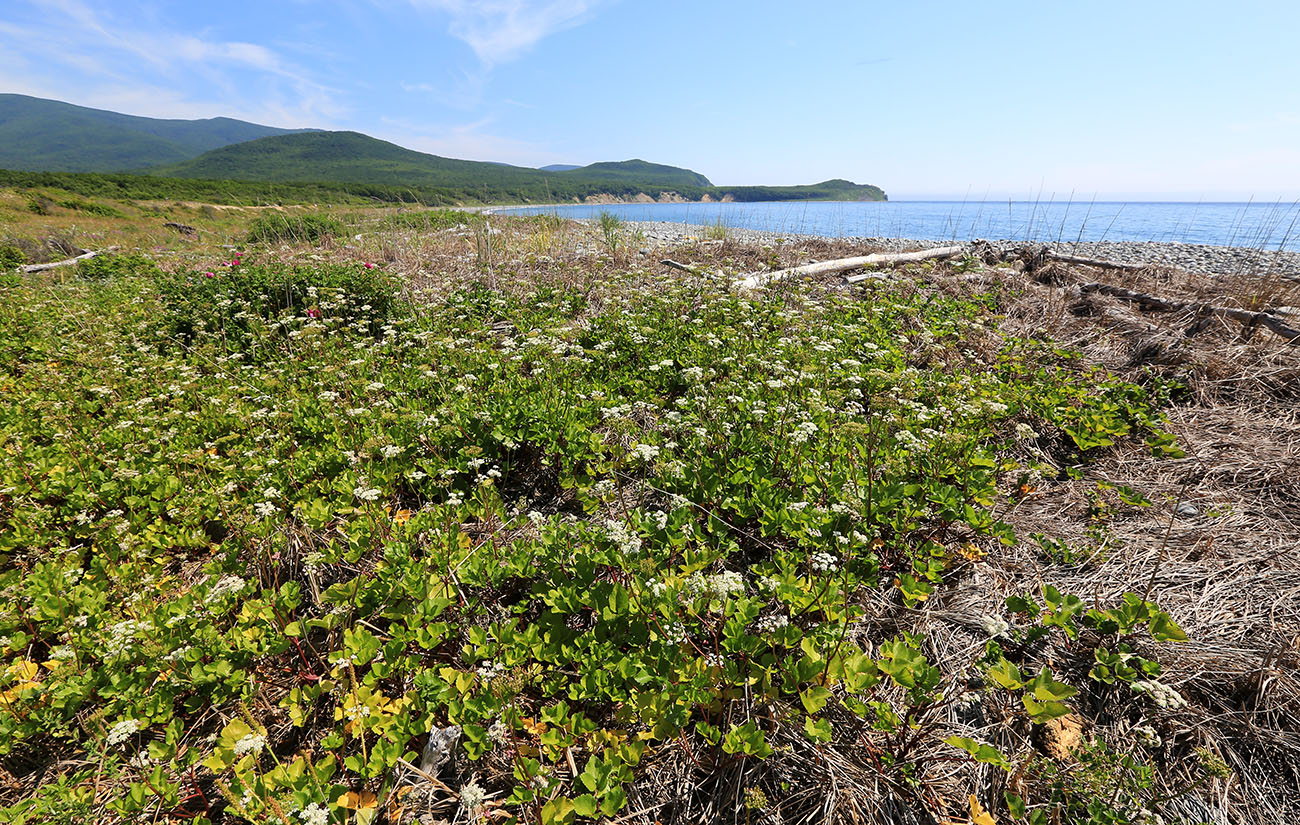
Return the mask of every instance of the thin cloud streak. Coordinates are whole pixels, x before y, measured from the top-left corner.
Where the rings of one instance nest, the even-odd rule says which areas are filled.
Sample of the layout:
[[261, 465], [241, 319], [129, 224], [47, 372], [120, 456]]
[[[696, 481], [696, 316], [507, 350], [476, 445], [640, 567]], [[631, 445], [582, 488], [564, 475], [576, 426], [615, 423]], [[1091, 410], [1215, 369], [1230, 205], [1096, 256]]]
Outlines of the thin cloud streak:
[[583, 23], [602, 0], [441, 0], [410, 0], [415, 6], [441, 12], [450, 17], [449, 33], [467, 44], [487, 67], [514, 60], [541, 40], [554, 33]]
[[[160, 117], [183, 117], [231, 115], [297, 125], [314, 124], [340, 116], [345, 111], [335, 100], [337, 91], [314, 80], [307, 71], [287, 61], [270, 48], [249, 42], [212, 40], [159, 27], [137, 29], [110, 19], [79, 0], [42, 0], [34, 5], [41, 11], [23, 24], [0, 23], [13, 60], [27, 64], [27, 72], [6, 78], [9, 90], [75, 102], [103, 109], [133, 103], [129, 112]], [[214, 87], [218, 100], [195, 101], [193, 92], [158, 86], [158, 78], [179, 76], [198, 78]], [[231, 72], [263, 75], [261, 102], [250, 107]], [[64, 78], [62, 72], [49, 70], [51, 62], [73, 70], [73, 77]], [[84, 82], [87, 75], [97, 78], [93, 86]]]

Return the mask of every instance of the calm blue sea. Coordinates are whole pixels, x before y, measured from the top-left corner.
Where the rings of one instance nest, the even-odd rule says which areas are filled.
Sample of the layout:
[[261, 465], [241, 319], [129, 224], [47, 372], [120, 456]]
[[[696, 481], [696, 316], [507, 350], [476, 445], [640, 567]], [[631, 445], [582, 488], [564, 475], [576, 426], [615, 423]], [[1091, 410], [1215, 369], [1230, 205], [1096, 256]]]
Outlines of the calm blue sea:
[[494, 210], [507, 214], [553, 213], [576, 218], [597, 217], [603, 210], [629, 221], [661, 221], [697, 225], [724, 224], [731, 227], [836, 237], [892, 237], [929, 240], [1007, 239], [1029, 241], [1158, 241], [1300, 250], [1300, 203], [1052, 202], [1033, 201], [971, 202], [943, 201], [632, 204], [529, 207]]

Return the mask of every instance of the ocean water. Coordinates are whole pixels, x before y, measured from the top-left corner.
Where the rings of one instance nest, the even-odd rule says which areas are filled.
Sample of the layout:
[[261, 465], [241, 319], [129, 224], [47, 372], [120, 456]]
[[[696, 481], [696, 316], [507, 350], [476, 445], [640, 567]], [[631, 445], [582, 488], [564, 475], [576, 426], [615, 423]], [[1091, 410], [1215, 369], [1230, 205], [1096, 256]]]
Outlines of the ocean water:
[[605, 211], [627, 221], [662, 221], [692, 225], [723, 224], [730, 227], [834, 237], [891, 237], [939, 241], [984, 238], [1042, 242], [1057, 241], [1142, 241], [1177, 242], [1300, 251], [1300, 202], [1248, 203], [985, 201], [893, 201], [885, 202], [798, 202], [631, 204], [526, 207], [492, 210], [500, 213], [524, 215], [546, 213], [576, 218], [592, 218]]

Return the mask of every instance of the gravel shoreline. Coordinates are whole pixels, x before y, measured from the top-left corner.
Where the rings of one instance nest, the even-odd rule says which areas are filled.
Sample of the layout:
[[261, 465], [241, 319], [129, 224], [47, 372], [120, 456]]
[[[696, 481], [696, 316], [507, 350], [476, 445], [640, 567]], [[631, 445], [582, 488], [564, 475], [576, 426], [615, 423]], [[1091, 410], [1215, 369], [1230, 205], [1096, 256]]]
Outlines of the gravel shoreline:
[[[1101, 241], [1050, 243], [1044, 244], [1057, 252], [1123, 263], [1166, 266], [1190, 272], [1217, 275], [1250, 275], [1271, 274], [1300, 279], [1300, 252], [1167, 242]], [[728, 227], [725, 234], [728, 240], [765, 245], [808, 239], [841, 240], [876, 251], [894, 252], [957, 244], [970, 247], [974, 241], [933, 241], [897, 238], [859, 237], [828, 238], [820, 236], [773, 232]], [[665, 222], [627, 222], [643, 234], [648, 246], [669, 246], [708, 238], [714, 227]], [[991, 242], [999, 249], [1024, 245], [1025, 241], [999, 240]]]

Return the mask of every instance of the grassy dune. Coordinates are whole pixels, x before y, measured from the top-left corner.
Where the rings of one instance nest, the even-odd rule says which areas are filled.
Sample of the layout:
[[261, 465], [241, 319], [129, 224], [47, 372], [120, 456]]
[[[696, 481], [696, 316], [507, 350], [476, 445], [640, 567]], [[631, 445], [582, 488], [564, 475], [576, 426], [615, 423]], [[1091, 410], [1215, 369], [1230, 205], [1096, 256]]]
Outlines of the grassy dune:
[[[17, 262], [112, 245], [120, 249], [75, 268], [0, 278], [0, 818], [13, 822], [588, 822], [1289, 822], [1298, 798], [1296, 547], [1300, 534], [1296, 347], [1214, 326], [1185, 337], [1179, 318], [1154, 319], [1069, 287], [1097, 275], [1062, 268], [1039, 279], [972, 259], [911, 267], [852, 289], [831, 278], [745, 295], [727, 289], [734, 275], [857, 251], [837, 240], [741, 245], [718, 232], [670, 251], [705, 275], [662, 269], [632, 227], [433, 211], [217, 209], [200, 205], [115, 204], [116, 216], [56, 204], [40, 215], [15, 193], [0, 197], [0, 242]], [[1126, 286], [1181, 296], [1300, 305], [1295, 284], [1209, 280], [1167, 271], [1127, 275]]]

